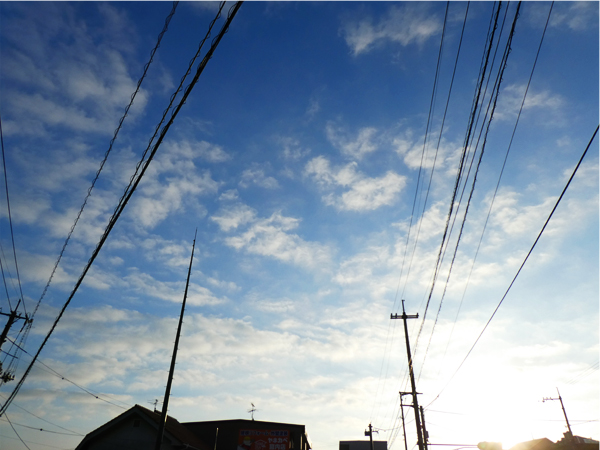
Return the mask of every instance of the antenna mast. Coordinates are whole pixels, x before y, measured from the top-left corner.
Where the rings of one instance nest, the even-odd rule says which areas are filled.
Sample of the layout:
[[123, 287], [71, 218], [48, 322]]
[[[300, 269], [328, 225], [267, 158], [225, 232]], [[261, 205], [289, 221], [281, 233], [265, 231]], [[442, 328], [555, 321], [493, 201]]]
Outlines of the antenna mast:
[[156, 441], [155, 450], [160, 450], [164, 433], [164, 428], [166, 423], [168, 406], [169, 399], [172, 381], [174, 372], [179, 340], [182, 326], [185, 307], [193, 260], [197, 230], [196, 228], [192, 249], [192, 250], [186, 284], [179, 321], [170, 368], [168, 380], [166, 388], [161, 417]]

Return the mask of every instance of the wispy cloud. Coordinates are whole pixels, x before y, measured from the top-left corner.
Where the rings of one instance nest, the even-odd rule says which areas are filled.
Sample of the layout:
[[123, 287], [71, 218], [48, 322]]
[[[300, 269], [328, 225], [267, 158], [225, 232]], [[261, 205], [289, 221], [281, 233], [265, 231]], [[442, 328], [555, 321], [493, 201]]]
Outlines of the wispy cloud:
[[246, 224], [254, 220], [256, 216], [256, 211], [248, 206], [240, 203], [221, 210], [215, 215], [211, 216], [211, 220], [217, 223], [222, 230], [227, 232], [237, 228], [238, 226]]
[[266, 175], [265, 171], [269, 169], [269, 165], [262, 166], [255, 163], [250, 168], [243, 171], [239, 185], [241, 188], [247, 188], [252, 185], [256, 185], [268, 189], [275, 189], [279, 187], [279, 184], [274, 177]]
[[374, 141], [377, 130], [372, 127], [361, 128], [355, 138], [349, 137], [347, 132], [343, 129], [334, 125], [333, 123], [329, 122], [326, 127], [326, 134], [329, 141], [332, 145], [346, 155], [356, 159], [361, 159], [367, 154], [376, 151], [378, 147]]
[[370, 51], [377, 45], [387, 41], [396, 42], [405, 47], [413, 43], [421, 44], [442, 30], [439, 18], [431, 15], [426, 6], [418, 3], [409, 3], [402, 6], [390, 6], [387, 16], [382, 18], [376, 23], [369, 17], [356, 21], [349, 21], [342, 25], [341, 33], [355, 56]]
[[224, 159], [226, 154], [219, 147], [203, 142], [193, 145], [185, 140], [183, 144], [171, 144], [171, 150], [160, 154], [147, 171], [139, 193], [130, 208], [132, 213], [130, 217], [143, 227], [152, 228], [162, 221], [171, 213], [179, 211], [184, 203], [195, 205], [199, 215], [205, 215], [204, 209], [198, 201], [198, 197], [217, 193], [219, 185], [212, 177], [208, 170], [199, 171], [193, 162], [195, 158], [208, 159], [218, 163]]
[[313, 268], [329, 262], [330, 258], [330, 249], [322, 244], [307, 242], [299, 236], [290, 232], [299, 226], [300, 219], [284, 216], [279, 212], [273, 213], [269, 218], [256, 218], [253, 210], [245, 205], [241, 205], [222, 211], [220, 216], [214, 216], [210, 218], [218, 223], [223, 231], [230, 231], [237, 228], [241, 225], [248, 225], [247, 229], [235, 236], [225, 237], [225, 243], [229, 246], [238, 250], [243, 250], [249, 253], [273, 258], [285, 262], [308, 268]]
[[[166, 282], [157, 280], [148, 274], [136, 271], [122, 278], [130, 288], [146, 296], [177, 303], [182, 302], [185, 285], [183, 282]], [[200, 306], [207, 305], [214, 305], [226, 302], [228, 299], [216, 297], [209, 289], [194, 283], [190, 283], [188, 290], [188, 295], [187, 300], [190, 305]]]
[[283, 149], [282, 154], [285, 160], [293, 161], [297, 161], [305, 157], [310, 153], [310, 149], [303, 147], [298, 139], [291, 137], [279, 137], [275, 140], [281, 145]]
[[[537, 115], [543, 114], [544, 120], [547, 121], [548, 116], [554, 116], [555, 123], [565, 103], [564, 99], [559, 94], [554, 94], [548, 91], [537, 91], [531, 88], [527, 93], [523, 109], [524, 113], [530, 110], [535, 110]], [[498, 105], [494, 117], [499, 120], [510, 120], [516, 118], [522, 103], [526, 88], [526, 84], [511, 84], [504, 87], [499, 97]]]
[[556, 4], [553, 10], [550, 22], [550, 26], [558, 28], [567, 27], [574, 31], [581, 31], [586, 30], [593, 26], [598, 26], [598, 22], [596, 19], [598, 16], [598, 2], [576, 1], [578, 2], [567, 2]]
[[[15, 45], [3, 54], [2, 76], [14, 84], [5, 99], [8, 111], [6, 134], [46, 134], [47, 128], [58, 125], [79, 132], [108, 134], [114, 130], [116, 121], [135, 89], [136, 82], [129, 73], [129, 67], [124, 53], [130, 52], [130, 43], [136, 41], [126, 18], [107, 5], [98, 5], [102, 22], [98, 28], [89, 29], [74, 20], [73, 7], [69, 5], [59, 7], [44, 4], [35, 10], [27, 9], [27, 18], [13, 19], [3, 27], [4, 34]], [[148, 94], [141, 89], [131, 111], [132, 117], [143, 110], [148, 100]], [[103, 40], [103, 45], [96, 44], [96, 40]]]
[[[326, 193], [323, 197], [324, 202], [341, 210], [360, 211], [370, 211], [394, 203], [406, 184], [406, 177], [399, 175], [393, 171], [389, 171], [381, 177], [371, 178], [364, 175], [357, 170], [357, 164], [353, 162], [339, 168], [332, 168], [328, 160], [322, 155], [309, 161], [305, 167], [305, 174], [315, 180]], [[339, 191], [339, 188], [343, 188], [343, 192], [339, 193], [334, 191]]]
[[206, 141], [197, 141], [184, 140], [175, 142], [171, 141], [165, 146], [164, 152], [169, 153], [192, 160], [198, 158], [213, 163], [218, 163], [225, 162], [231, 159], [231, 157], [221, 146], [210, 143]]

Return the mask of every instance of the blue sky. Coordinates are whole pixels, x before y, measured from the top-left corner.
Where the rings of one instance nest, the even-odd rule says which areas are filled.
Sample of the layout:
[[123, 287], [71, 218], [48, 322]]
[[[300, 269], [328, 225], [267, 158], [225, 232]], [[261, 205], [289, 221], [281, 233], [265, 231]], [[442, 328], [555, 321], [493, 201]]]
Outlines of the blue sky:
[[[402, 323], [389, 320], [405, 300], [407, 314], [420, 314], [409, 326], [419, 390], [432, 443], [474, 444], [486, 440], [511, 444], [535, 438], [559, 439], [566, 428], [559, 403], [540, 401], [561, 393], [575, 434], [598, 439], [598, 140], [594, 143], [530, 258], [473, 351], [466, 356], [519, 269], [598, 124], [598, 3], [555, 2], [498, 191], [494, 194], [551, 4], [527, 1], [522, 4], [471, 201], [450, 275], [449, 270], [483, 138], [469, 147], [476, 165], [462, 180], [465, 190], [433, 288], [432, 283], [495, 3], [483, 2], [467, 3], [449, 3], [433, 110], [429, 115], [446, 8], [444, 2], [244, 2], [58, 326], [37, 363], [6, 414], [31, 449], [74, 448], [82, 437], [40, 431], [88, 433], [133, 405], [162, 400], [194, 233], [198, 229], [193, 270], [169, 413], [181, 421], [246, 418], [252, 401], [258, 420], [306, 424], [315, 449], [336, 449], [340, 440], [362, 439], [370, 422], [391, 448], [403, 448], [398, 393], [409, 389]], [[7, 178], [21, 284], [28, 312], [34, 308], [172, 5], [165, 2], [99, 3], [0, 3], [0, 102], [6, 164], [0, 212], [2, 255], [7, 287], [1, 303], [3, 313], [18, 299], [4, 183]], [[100, 237], [161, 116], [217, 10], [218, 3], [181, 2], [173, 18], [35, 318], [24, 350], [35, 354]], [[485, 111], [517, 6], [501, 6], [490, 85], [481, 100]], [[2, 417], [0, 435], [9, 450], [25, 448]], [[18, 380], [31, 358], [22, 353], [15, 375]], [[409, 447], [417, 441], [407, 408]], [[17, 381], [0, 385], [2, 399], [9, 395]], [[464, 23], [464, 34], [451, 92], [450, 86]], [[482, 115], [474, 130], [485, 131]]]

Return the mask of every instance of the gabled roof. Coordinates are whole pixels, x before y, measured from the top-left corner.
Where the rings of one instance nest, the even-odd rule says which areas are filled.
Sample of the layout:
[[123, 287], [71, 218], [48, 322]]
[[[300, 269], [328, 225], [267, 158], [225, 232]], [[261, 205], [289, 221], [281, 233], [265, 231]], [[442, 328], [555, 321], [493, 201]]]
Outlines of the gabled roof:
[[[122, 422], [136, 416], [145, 421], [158, 431], [161, 415], [137, 404], [136, 405], [95, 430], [87, 434], [75, 450], [86, 448], [87, 444], [100, 437], [110, 433], [113, 428]], [[186, 446], [200, 450], [210, 450], [207, 445], [174, 418], [167, 415], [165, 427], [165, 436], [171, 440]]]

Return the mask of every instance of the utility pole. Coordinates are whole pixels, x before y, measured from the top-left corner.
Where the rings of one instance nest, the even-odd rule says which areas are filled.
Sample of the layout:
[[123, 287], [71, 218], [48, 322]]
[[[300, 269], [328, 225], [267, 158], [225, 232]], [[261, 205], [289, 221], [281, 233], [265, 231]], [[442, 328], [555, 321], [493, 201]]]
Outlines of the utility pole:
[[403, 319], [406, 343], [407, 352], [413, 399], [413, 407], [415, 414], [415, 420], [417, 431], [418, 442], [419, 450], [425, 450], [421, 426], [421, 421], [418, 404], [415, 379], [414, 378], [413, 363], [410, 348], [407, 323], [407, 319], [418, 318], [418, 314], [414, 315], [406, 315], [404, 307], [404, 300], [402, 300], [403, 312], [401, 316], [397, 314], [391, 314], [389, 319]]
[[570, 440], [573, 439], [573, 435], [567, 416], [562, 399], [559, 391], [557, 387], [558, 398], [544, 398], [542, 401], [544, 402], [548, 400], [558, 400], [560, 401], [563, 412], [566, 422], [568, 430], [568, 436]]
[[424, 414], [424, 410], [422, 406], [420, 406], [421, 417], [422, 421], [423, 435], [423, 441], [425, 450], [428, 450], [428, 443], [427, 445], [429, 435], [426, 429], [425, 422]]
[[[403, 411], [403, 405], [404, 407], [403, 400], [403, 396], [406, 395], [412, 395], [412, 392], [399, 392], [400, 396], [401, 409], [402, 421], [403, 430], [404, 438], [405, 450], [408, 450], [407, 441], [406, 431], [405, 426], [405, 419]], [[408, 406], [413, 406], [411, 405], [405, 405]]]
[[[27, 315], [23, 316], [17, 312], [17, 310], [21, 302], [20, 298], [14, 310], [11, 310], [10, 314], [6, 313], [0, 312], [0, 315], [7, 316], [8, 318], [4, 328], [0, 336], [0, 351], [4, 343], [7, 339], [10, 329], [16, 321], [21, 319], [25, 320], [25, 324], [31, 323], [32, 319], [30, 319]], [[14, 376], [10, 374], [8, 370], [5, 372], [2, 368], [2, 362], [0, 362], [0, 382], [6, 382], [14, 380]]]
[[177, 353], [183, 320], [187, 296], [191, 273], [195, 246], [196, 235], [195, 233], [192, 249], [189, 267], [182, 305], [178, 327], [175, 340], [174, 347], [167, 384], [165, 394], [160, 422], [155, 445], [155, 450], [160, 450], [161, 448], [167, 416], [168, 405], [169, 401], [171, 387], [175, 366]]
[[[371, 450], [374, 450], [373, 436], [373, 432], [372, 425], [371, 423], [367, 426], [369, 427], [369, 431], [365, 430], [365, 436], [370, 436], [370, 446]], [[377, 432], [379, 431], [374, 431]]]

